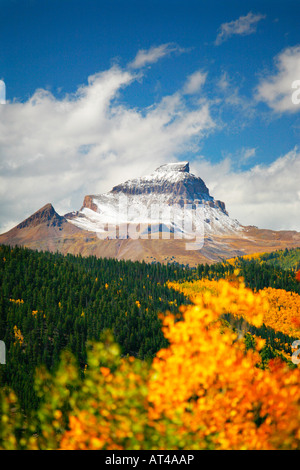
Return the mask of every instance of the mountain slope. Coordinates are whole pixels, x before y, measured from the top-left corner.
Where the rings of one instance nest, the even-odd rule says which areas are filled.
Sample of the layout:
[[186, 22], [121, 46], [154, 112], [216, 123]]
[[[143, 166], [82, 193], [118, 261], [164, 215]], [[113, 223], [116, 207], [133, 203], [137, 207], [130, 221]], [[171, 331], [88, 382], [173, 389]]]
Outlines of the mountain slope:
[[25, 246], [35, 249], [52, 251], [56, 251], [60, 241], [70, 238], [73, 239], [78, 234], [82, 235], [82, 231], [76, 227], [69, 224], [65, 217], [59, 215], [54, 209], [52, 204], [48, 203], [29, 217], [12, 229], [4, 234], [0, 235], [0, 243], [5, 244]]
[[[176, 262], [193, 266], [202, 263], [210, 264], [221, 260], [258, 252], [269, 252], [275, 250], [300, 246], [300, 233], [293, 231], [273, 231], [250, 226], [246, 227], [230, 217], [223, 202], [214, 199], [202, 179], [190, 173], [188, 161], [163, 165], [150, 175], [130, 180], [116, 186], [106, 194], [85, 196], [81, 209], [62, 216], [56, 213], [52, 205], [47, 204], [8, 232], [0, 236], [0, 244], [18, 245], [40, 250], [77, 254], [137, 261], [158, 262]], [[192, 245], [192, 250], [187, 250], [187, 242], [200, 241], [197, 245]]]
[[[100, 238], [115, 238], [115, 233], [111, 233], [111, 227], [137, 226], [140, 222], [144, 226], [140, 231], [140, 235], [146, 235], [150, 234], [149, 226], [151, 226], [151, 233], [161, 232], [178, 234], [188, 238], [197, 232], [206, 232], [212, 234], [220, 234], [237, 232], [243, 228], [237, 221], [230, 218], [222, 201], [215, 200], [210, 194], [203, 180], [189, 172], [189, 162], [180, 162], [175, 164], [167, 164], [160, 167], [150, 175], [135, 179], [129, 180], [113, 188], [110, 192], [100, 195], [94, 195], [86, 196], [82, 207], [79, 212], [68, 215], [69, 220], [78, 227], [97, 233]], [[127, 232], [121, 229], [123, 236], [118, 238], [126, 238]]]

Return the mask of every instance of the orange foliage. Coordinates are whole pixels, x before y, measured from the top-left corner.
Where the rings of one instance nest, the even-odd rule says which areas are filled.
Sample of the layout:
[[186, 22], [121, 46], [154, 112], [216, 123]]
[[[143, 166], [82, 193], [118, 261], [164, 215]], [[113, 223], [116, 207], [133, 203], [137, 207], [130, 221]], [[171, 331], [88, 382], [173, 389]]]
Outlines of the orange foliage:
[[[264, 323], [265, 325], [290, 336], [300, 338], [300, 333], [299, 329], [300, 321], [300, 295], [296, 293], [287, 291], [283, 289], [265, 288], [259, 292], [259, 295], [252, 293], [249, 289], [245, 289], [244, 284], [240, 281], [239, 295], [241, 296], [242, 289], [248, 300], [256, 298], [260, 298], [263, 305], [260, 316], [256, 318], [253, 317], [253, 309], [245, 308], [240, 301], [237, 309], [236, 303], [229, 300], [226, 306], [226, 312], [244, 318], [249, 323], [259, 326], [259, 323]], [[205, 296], [209, 292], [213, 294], [216, 298], [220, 298], [220, 291], [222, 285], [227, 282], [223, 280], [219, 281], [204, 279], [199, 281], [187, 282], [181, 284], [173, 283], [168, 283], [169, 287], [178, 290], [193, 300], [201, 294]], [[238, 281], [229, 283], [232, 287], [237, 285]], [[224, 291], [221, 296], [224, 300]]]
[[[114, 372], [108, 367], [99, 365], [96, 357], [93, 358], [91, 366], [86, 368], [85, 375], [85, 382], [82, 390], [83, 396], [73, 408], [69, 423], [69, 428], [62, 437], [59, 447], [64, 450], [85, 450], [92, 449], [121, 450], [126, 448], [125, 444], [132, 449], [140, 449], [142, 444], [145, 440], [145, 426], [147, 422], [147, 416], [145, 412], [147, 400], [147, 390], [145, 386], [145, 372], [140, 362], [131, 357], [120, 360], [118, 348], [111, 345], [109, 354], [115, 358], [114, 367]], [[100, 347], [102, 358], [105, 353]]]
[[290, 370], [281, 362], [273, 361], [267, 371], [255, 366], [261, 361], [258, 352], [250, 350], [245, 352], [244, 346], [231, 331], [223, 328], [218, 319], [221, 314], [229, 311], [246, 313], [258, 325], [269, 309], [264, 295], [255, 294], [243, 286], [234, 287], [225, 281], [203, 281], [207, 285], [217, 290], [217, 296], [207, 289], [193, 298], [194, 305], [183, 308], [184, 321], [179, 322], [172, 316], [167, 316], [164, 321], [164, 333], [170, 342], [170, 347], [160, 350], [153, 362], [151, 378], [149, 385], [149, 399], [153, 406], [150, 410], [151, 419], [158, 420], [165, 416], [172, 420], [179, 420], [182, 424], [179, 430], [183, 436], [190, 435], [192, 442], [189, 448], [243, 449], [258, 449], [299, 448], [300, 407], [299, 370]]
[[[288, 325], [289, 311], [293, 302], [299, 302], [295, 296], [273, 289], [267, 289], [254, 293], [241, 282], [215, 281], [202, 280], [191, 283], [175, 284], [169, 282], [169, 286], [191, 296], [193, 301], [191, 305], [180, 307], [183, 319], [169, 313], [162, 317], [164, 334], [170, 346], [157, 352], [151, 365], [132, 357], [121, 357], [119, 348], [108, 337], [88, 350], [88, 360], [83, 381], [79, 377], [78, 371], [68, 353], [53, 378], [45, 369], [37, 377], [36, 387], [44, 401], [37, 412], [40, 434], [22, 438], [18, 444], [19, 431], [25, 425], [11, 421], [10, 408], [15, 406], [13, 400], [0, 396], [0, 409], [2, 413], [2, 426], [0, 434], [0, 448], [54, 449], [71, 450], [101, 449], [108, 450], [174, 449], [261, 450], [300, 449], [300, 369], [278, 359], [271, 360], [266, 368], [262, 367], [262, 358], [259, 352], [265, 342], [255, 337], [253, 348], [246, 349], [245, 342], [221, 319], [224, 313], [242, 316], [258, 327], [267, 320], [275, 325]], [[279, 308], [281, 312], [286, 312], [286, 321], [278, 316]], [[15, 326], [16, 338], [21, 334]]]
[[[244, 254], [241, 258], [244, 260], [258, 260], [266, 253], [264, 252], [258, 252], [260, 253], [256, 253], [245, 255]], [[226, 260], [226, 263], [228, 263], [232, 265], [234, 265], [239, 261], [239, 257], [235, 257]]]
[[75, 409], [70, 417], [69, 430], [63, 435], [60, 445], [61, 449], [248, 449], [254, 450], [295, 449], [300, 448], [300, 369], [292, 369], [279, 360], [271, 360], [268, 369], [258, 368], [261, 358], [258, 352], [262, 346], [261, 340], [257, 340], [256, 349], [246, 350], [245, 345], [229, 327], [225, 327], [219, 316], [229, 311], [237, 315], [244, 315], [259, 327], [270, 310], [269, 299], [272, 293], [254, 293], [241, 283], [236, 285], [223, 280], [217, 282], [208, 280], [182, 285], [169, 283], [170, 287], [187, 292], [189, 288], [193, 295], [193, 305], [180, 307], [183, 319], [178, 321], [177, 315], [166, 314], [163, 319], [163, 332], [169, 343], [169, 347], [159, 351], [153, 361], [149, 372], [141, 374], [137, 368], [139, 363], [136, 359], [122, 360], [115, 372], [109, 367], [100, 367], [94, 393], [88, 407]]
[[273, 328], [275, 330], [294, 337], [300, 338], [300, 333], [299, 329], [300, 321], [300, 295], [296, 293], [286, 291], [283, 289], [266, 288], [261, 291], [261, 294], [269, 301], [269, 308], [265, 314], [263, 320], [266, 326]]
[[24, 339], [22, 334], [20, 330], [21, 329], [18, 329], [16, 325], [15, 325], [13, 329], [14, 329], [14, 336], [16, 340], [14, 343], [15, 345], [18, 342], [21, 346], [22, 344]]

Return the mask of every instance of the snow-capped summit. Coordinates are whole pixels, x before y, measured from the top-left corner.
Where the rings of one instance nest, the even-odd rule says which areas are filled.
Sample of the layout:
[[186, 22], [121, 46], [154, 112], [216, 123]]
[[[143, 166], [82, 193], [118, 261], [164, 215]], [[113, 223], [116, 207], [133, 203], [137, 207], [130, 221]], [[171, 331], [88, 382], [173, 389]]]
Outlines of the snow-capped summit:
[[[195, 226], [210, 234], [235, 232], [240, 229], [240, 225], [237, 221], [230, 218], [225, 208], [225, 204], [221, 201], [216, 200], [210, 195], [207, 187], [201, 178], [190, 173], [189, 162], [180, 162], [165, 164], [156, 169], [152, 174], [129, 180], [114, 187], [109, 192], [99, 195], [86, 196], [82, 207], [78, 213], [69, 217], [70, 222], [80, 228], [105, 235], [104, 225], [124, 226], [130, 224], [142, 224], [146, 227], [151, 224], [153, 231], [160, 231], [169, 230], [173, 233], [181, 233], [185, 235], [190, 235], [191, 229], [185, 229], [184, 218], [192, 219]], [[197, 208], [197, 216], [194, 215]]]
[[172, 171], [181, 172], [185, 172], [189, 173], [190, 169], [189, 168], [189, 162], [185, 161], [183, 162], [178, 162], [165, 164], [159, 167], [154, 171], [159, 172], [174, 172]]
[[127, 181], [116, 186], [106, 194], [85, 196], [82, 208], [62, 216], [56, 213], [52, 205], [47, 204], [6, 233], [0, 235], [0, 243], [12, 246], [25, 246], [32, 249], [82, 255], [138, 261], [170, 263], [174, 262], [196, 266], [200, 263], [211, 263], [251, 253], [273, 251], [277, 249], [296, 247], [300, 245], [300, 233], [293, 231], [274, 231], [248, 226], [243, 226], [237, 221], [230, 218], [223, 202], [214, 199], [202, 179], [190, 173], [189, 163], [185, 161], [162, 165], [149, 175]]
[[204, 182], [201, 178], [197, 177], [189, 172], [189, 162], [177, 162], [163, 165], [156, 169], [152, 174], [138, 178], [129, 180], [114, 187], [111, 192], [114, 193], [123, 193], [129, 195], [141, 195], [150, 194], [163, 195], [168, 199], [170, 204], [179, 203], [191, 203], [207, 201], [213, 201], [213, 198], [209, 195], [209, 191]]

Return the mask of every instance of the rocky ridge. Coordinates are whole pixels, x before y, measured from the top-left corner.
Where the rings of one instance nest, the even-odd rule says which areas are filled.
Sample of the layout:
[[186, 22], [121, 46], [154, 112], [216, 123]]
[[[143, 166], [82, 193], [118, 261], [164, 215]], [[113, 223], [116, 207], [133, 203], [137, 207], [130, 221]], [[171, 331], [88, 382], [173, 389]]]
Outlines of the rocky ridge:
[[[237, 221], [230, 218], [226, 210], [225, 203], [215, 199], [210, 195], [209, 190], [203, 180], [190, 172], [189, 162], [179, 162], [160, 166], [152, 174], [130, 180], [113, 187], [110, 192], [99, 195], [91, 195], [85, 196], [82, 208], [77, 212], [68, 216], [70, 222], [79, 227], [89, 231], [100, 232], [104, 224], [113, 223], [117, 225], [124, 224], [132, 224], [140, 222], [151, 224], [165, 223], [165, 229], [169, 227], [172, 234], [179, 227], [184, 216], [183, 210], [191, 211], [197, 208], [201, 208], [201, 215], [197, 223], [205, 224], [205, 230], [211, 233], [234, 231], [239, 230], [240, 225]], [[156, 205], [161, 211], [167, 213], [167, 207], [172, 208], [175, 220], [173, 224], [158, 219], [150, 212]], [[136, 214], [132, 209], [136, 207]]]
[[19, 224], [15, 228], [20, 229], [28, 227], [35, 227], [41, 224], [45, 224], [49, 227], [60, 227], [65, 220], [65, 218], [57, 213], [53, 207], [51, 203], [48, 203], [29, 217]]
[[[180, 162], [161, 166], [150, 175], [129, 180], [112, 188], [109, 192], [99, 195], [86, 195], [81, 209], [62, 215], [57, 214], [51, 203], [47, 204], [6, 233], [0, 235], [0, 243], [12, 246], [25, 246], [31, 249], [74, 254], [138, 261], [188, 264], [193, 267], [200, 263], [212, 263], [237, 256], [259, 252], [268, 252], [280, 249], [300, 246], [300, 233], [293, 231], [275, 231], [248, 226], [243, 226], [237, 221], [230, 218], [223, 202], [214, 199], [202, 179], [190, 173], [189, 162]], [[185, 206], [200, 207], [200, 217], [196, 223], [204, 228], [204, 243], [201, 249], [186, 250], [186, 236], [190, 234], [181, 229]], [[146, 227], [141, 237], [135, 238], [120, 236], [120, 231], [112, 236], [106, 232], [99, 233], [99, 227], [110, 224], [119, 224], [119, 229], [135, 224]], [[170, 225], [166, 219], [159, 220], [154, 217], [151, 210], [157, 204], [165, 213], [172, 209], [175, 218]], [[147, 227], [148, 223], [158, 236], [154, 239], [147, 237], [148, 232]], [[174, 235], [181, 232], [183, 236], [178, 238]], [[172, 236], [165, 236], [168, 231]]]

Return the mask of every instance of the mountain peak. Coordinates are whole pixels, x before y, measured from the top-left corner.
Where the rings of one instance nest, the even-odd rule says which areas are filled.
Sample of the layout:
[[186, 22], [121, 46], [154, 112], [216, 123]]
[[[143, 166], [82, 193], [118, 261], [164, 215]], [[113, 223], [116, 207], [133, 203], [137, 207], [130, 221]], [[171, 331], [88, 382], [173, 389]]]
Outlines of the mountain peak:
[[194, 199], [199, 199], [212, 200], [213, 198], [209, 195], [209, 191], [204, 182], [201, 178], [197, 177], [189, 172], [189, 162], [184, 161], [182, 162], [178, 162], [165, 164], [157, 168], [152, 174], [129, 180], [114, 187], [111, 192], [112, 194], [120, 193], [132, 195], [153, 194], [160, 194], [173, 196], [172, 202], [174, 203], [179, 200], [194, 201]]
[[183, 162], [178, 162], [165, 164], [159, 167], [154, 171], [156, 172], [180, 172], [189, 173], [190, 169], [189, 168], [189, 162], [185, 161]]
[[38, 210], [28, 218], [22, 222], [16, 227], [20, 229], [25, 227], [34, 226], [38, 225], [45, 222], [47, 226], [60, 226], [65, 218], [59, 215], [55, 210], [51, 203], [48, 203]]
[[[215, 199], [209, 194], [209, 189], [201, 178], [191, 173], [188, 161], [163, 164], [150, 174], [136, 178], [130, 179], [114, 187], [108, 193], [86, 196], [82, 207], [80, 211], [67, 218], [75, 225], [86, 230], [102, 233], [99, 227], [106, 223], [120, 225], [138, 223], [157, 224], [157, 218], [154, 214], [155, 208], [159, 208], [160, 213], [174, 211], [176, 222], [164, 225], [174, 232], [183, 221], [183, 212], [187, 210], [192, 218], [194, 209], [198, 209], [198, 223], [203, 224], [210, 233], [231, 233], [241, 229], [237, 220], [230, 219], [223, 202]], [[103, 235], [107, 236], [104, 229]]]

